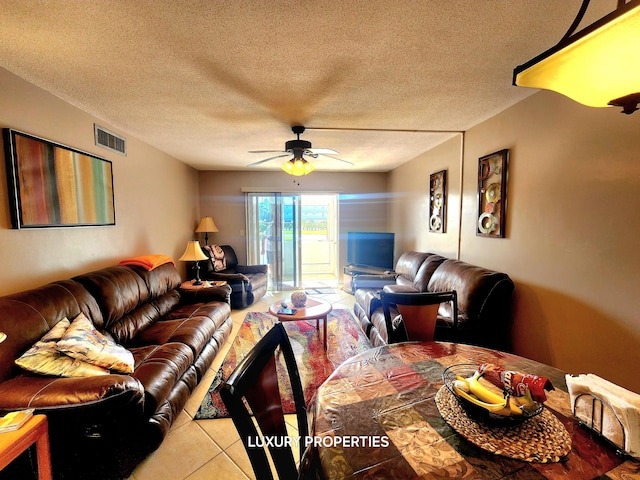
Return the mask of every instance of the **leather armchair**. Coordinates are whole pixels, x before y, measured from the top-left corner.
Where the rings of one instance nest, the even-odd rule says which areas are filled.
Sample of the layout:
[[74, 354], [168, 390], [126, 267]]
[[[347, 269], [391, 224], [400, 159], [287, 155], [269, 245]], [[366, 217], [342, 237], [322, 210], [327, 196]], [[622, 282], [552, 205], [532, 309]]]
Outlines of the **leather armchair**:
[[245, 308], [261, 298], [266, 294], [268, 283], [268, 265], [242, 265], [238, 263], [238, 259], [234, 250], [230, 245], [219, 245], [224, 253], [225, 268], [216, 270], [210, 247], [202, 250], [209, 259], [202, 275], [203, 279], [217, 281], [226, 281], [231, 288], [231, 307], [234, 309], [240, 309]]

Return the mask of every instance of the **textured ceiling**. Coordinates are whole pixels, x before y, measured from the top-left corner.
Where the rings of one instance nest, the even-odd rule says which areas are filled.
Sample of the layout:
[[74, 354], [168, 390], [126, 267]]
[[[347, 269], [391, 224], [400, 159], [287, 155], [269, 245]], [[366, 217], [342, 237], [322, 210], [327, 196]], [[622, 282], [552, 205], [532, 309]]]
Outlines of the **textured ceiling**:
[[[380, 0], [289, 1], [69, 0], [2, 0], [0, 17], [0, 66], [112, 125], [125, 136], [134, 136], [199, 169], [240, 169], [269, 155], [249, 154], [248, 150], [281, 150], [285, 141], [295, 138], [289, 127], [297, 123], [308, 127], [302, 138], [317, 146], [340, 151], [339, 157], [355, 163], [353, 167], [330, 159], [313, 161], [319, 169], [346, 171], [387, 171], [419, 155], [455, 134], [449, 132], [463, 131], [513, 105], [535, 91], [511, 86], [513, 68], [554, 45], [565, 33], [579, 9], [580, 0]], [[595, 0], [585, 20], [590, 22], [615, 8], [615, 0]], [[256, 168], [274, 170], [283, 162], [279, 159]]]

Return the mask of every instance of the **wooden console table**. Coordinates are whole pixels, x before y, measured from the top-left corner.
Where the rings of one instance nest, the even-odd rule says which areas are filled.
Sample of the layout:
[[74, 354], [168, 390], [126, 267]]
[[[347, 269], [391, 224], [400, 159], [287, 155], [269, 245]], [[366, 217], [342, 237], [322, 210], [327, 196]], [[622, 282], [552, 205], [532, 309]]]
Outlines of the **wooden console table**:
[[34, 415], [30, 420], [19, 429], [14, 431], [4, 433], [0, 433], [0, 470], [4, 469], [7, 465], [33, 444], [36, 443], [36, 449], [38, 469], [38, 476], [39, 480], [52, 480], [52, 475], [47, 417], [44, 415]]

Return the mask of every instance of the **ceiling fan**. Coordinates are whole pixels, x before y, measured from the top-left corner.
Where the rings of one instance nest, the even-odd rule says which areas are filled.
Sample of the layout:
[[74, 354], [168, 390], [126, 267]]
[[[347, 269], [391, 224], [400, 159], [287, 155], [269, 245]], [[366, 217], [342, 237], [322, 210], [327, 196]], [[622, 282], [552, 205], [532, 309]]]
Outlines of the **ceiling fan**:
[[247, 167], [253, 167], [276, 159], [293, 155], [293, 157], [282, 165], [282, 169], [287, 173], [296, 176], [300, 176], [305, 175], [313, 171], [315, 167], [303, 157], [306, 156], [313, 158], [320, 156], [324, 156], [353, 166], [353, 162], [330, 156], [339, 154], [340, 153], [332, 149], [320, 148], [312, 148], [311, 142], [300, 139], [300, 135], [305, 131], [305, 126], [295, 125], [292, 128], [293, 133], [297, 135], [297, 139], [285, 142], [285, 150], [269, 150], [249, 151], [249, 153], [277, 153], [279, 154], [250, 164]]

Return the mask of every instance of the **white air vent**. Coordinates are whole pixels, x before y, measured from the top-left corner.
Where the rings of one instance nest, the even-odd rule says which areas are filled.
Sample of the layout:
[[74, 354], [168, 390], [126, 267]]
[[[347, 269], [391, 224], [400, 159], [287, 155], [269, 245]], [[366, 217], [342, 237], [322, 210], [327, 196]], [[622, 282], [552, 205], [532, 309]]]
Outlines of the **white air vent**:
[[95, 137], [95, 144], [126, 156], [126, 139], [95, 124], [94, 123]]

